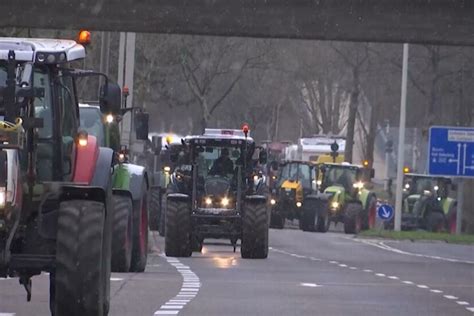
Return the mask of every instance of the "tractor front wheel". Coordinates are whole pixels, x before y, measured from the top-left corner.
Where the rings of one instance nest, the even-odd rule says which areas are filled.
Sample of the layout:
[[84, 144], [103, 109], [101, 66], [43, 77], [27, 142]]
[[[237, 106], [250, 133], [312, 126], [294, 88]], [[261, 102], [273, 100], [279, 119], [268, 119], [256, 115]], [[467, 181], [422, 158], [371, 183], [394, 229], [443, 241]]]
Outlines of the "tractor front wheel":
[[263, 203], [245, 203], [242, 216], [242, 229], [241, 252], [242, 258], [257, 259], [263, 259], [268, 257], [268, 244], [269, 222], [267, 206]]
[[110, 271], [107, 267], [110, 263], [110, 254], [107, 258], [107, 247], [106, 243], [107, 235], [106, 215], [104, 203], [85, 200], [71, 200], [62, 202], [59, 207], [56, 258], [56, 268], [51, 277], [53, 289], [51, 291], [54, 296], [52, 304], [53, 315], [68, 315], [73, 316], [94, 315], [107, 316], [109, 276], [105, 275]]
[[190, 257], [192, 253], [191, 234], [191, 211], [189, 203], [186, 201], [181, 201], [167, 200], [166, 213], [165, 245], [165, 250], [166, 256], [173, 257]]
[[347, 203], [345, 208], [344, 223], [344, 232], [347, 234], [357, 234], [361, 231], [362, 221], [361, 217], [363, 212], [362, 205], [359, 203]]
[[149, 231], [148, 220], [148, 199], [146, 185], [147, 184], [143, 183], [141, 192], [142, 192], [140, 199], [133, 202], [133, 245], [131, 265], [130, 272], [144, 272], [146, 267], [148, 252], [148, 235]]
[[131, 263], [132, 251], [132, 215], [133, 207], [131, 198], [123, 195], [113, 195], [114, 214], [113, 229], [112, 252], [112, 272], [129, 272]]

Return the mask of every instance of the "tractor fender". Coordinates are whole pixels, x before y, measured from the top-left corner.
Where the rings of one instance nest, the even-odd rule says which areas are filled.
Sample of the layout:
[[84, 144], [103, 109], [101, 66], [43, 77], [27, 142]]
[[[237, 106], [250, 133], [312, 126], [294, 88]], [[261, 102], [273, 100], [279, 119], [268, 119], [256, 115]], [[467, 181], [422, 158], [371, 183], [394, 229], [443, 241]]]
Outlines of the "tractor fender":
[[61, 187], [61, 192], [60, 201], [72, 200], [83, 199], [95, 201], [105, 203], [107, 202], [107, 192], [104, 188], [100, 187], [84, 186], [77, 185], [65, 185]]
[[250, 195], [245, 197], [245, 201], [251, 203], [262, 203], [266, 204], [267, 202], [267, 197], [263, 195]]
[[449, 215], [448, 214], [453, 208], [457, 203], [458, 202], [454, 199], [449, 197], [443, 200], [442, 200], [441, 204], [443, 211], [445, 215]]
[[114, 188], [112, 191], [114, 196], [115, 195], [116, 195], [128, 197], [128, 198], [133, 199], [132, 196], [131, 192], [128, 190]]
[[[87, 144], [84, 146], [76, 146], [76, 159], [74, 165], [73, 178], [72, 176], [73, 182], [78, 183], [91, 184], [96, 173], [97, 167], [99, 160], [100, 152], [102, 148], [99, 148], [96, 137], [88, 134]], [[108, 166], [107, 170], [111, 169]]]
[[[125, 164], [130, 175], [130, 184], [129, 189], [131, 193], [132, 197], [134, 201], [141, 199], [144, 193], [148, 190], [149, 186], [148, 176], [145, 167], [133, 164]], [[146, 186], [144, 189], [142, 185], [144, 181]], [[145, 192], [142, 191], [145, 190]]]
[[361, 203], [364, 210], [367, 208], [367, 204], [370, 196], [371, 196], [371, 192], [367, 190], [363, 189], [365, 190], [361, 190], [358, 195], [358, 199]]
[[112, 149], [104, 147], [100, 147], [98, 153], [96, 161], [94, 173], [90, 185], [93, 187], [101, 187], [106, 192], [111, 184], [110, 182], [111, 178], [110, 177], [112, 170], [111, 170], [113, 162], [113, 155], [114, 153]]
[[169, 193], [166, 195], [166, 199], [171, 201], [175, 201], [186, 202], [190, 201], [190, 197], [188, 194], [176, 193]]

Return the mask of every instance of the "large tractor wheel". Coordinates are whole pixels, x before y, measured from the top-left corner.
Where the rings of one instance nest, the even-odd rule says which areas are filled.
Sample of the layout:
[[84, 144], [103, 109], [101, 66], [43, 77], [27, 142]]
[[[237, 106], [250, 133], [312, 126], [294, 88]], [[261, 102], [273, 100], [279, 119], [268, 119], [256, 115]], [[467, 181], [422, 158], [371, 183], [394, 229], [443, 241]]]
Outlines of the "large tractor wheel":
[[316, 231], [319, 232], [325, 233], [329, 230], [330, 224], [330, 218], [328, 213], [326, 216], [318, 216], [316, 220]]
[[344, 232], [347, 234], [357, 234], [360, 232], [362, 224], [362, 211], [363, 213], [362, 205], [359, 203], [347, 203], [345, 208], [344, 223]]
[[241, 252], [242, 258], [259, 259], [267, 258], [268, 254], [268, 243], [269, 221], [269, 216], [267, 206], [263, 203], [245, 203], [242, 216], [242, 229]]
[[159, 226], [159, 234], [162, 238], [163, 237], [165, 236], [166, 224], [166, 208], [167, 210], [166, 201], [166, 194], [163, 194], [161, 198], [161, 208]]
[[271, 213], [270, 227], [273, 228], [279, 229], [283, 229], [285, 225], [285, 217], [280, 213]]
[[133, 207], [131, 198], [124, 195], [113, 195], [114, 214], [113, 229], [112, 252], [112, 272], [129, 272], [131, 264], [132, 250], [132, 240], [133, 236], [132, 231], [132, 227], [133, 223], [132, 218]]
[[301, 213], [300, 220], [299, 218], [300, 224], [300, 229], [304, 231], [307, 231], [312, 232], [315, 230], [316, 212], [315, 206], [314, 203], [310, 202], [305, 202], [302, 208]]
[[185, 201], [181, 201], [167, 200], [166, 212], [165, 247], [165, 252], [166, 256], [175, 257], [190, 257], [192, 253], [191, 237], [191, 211], [189, 203]]
[[430, 212], [426, 217], [426, 227], [427, 231], [432, 232], [441, 232], [445, 230], [446, 224], [444, 215], [440, 212]]
[[106, 266], [110, 265], [110, 254], [108, 258], [106, 249], [107, 231], [105, 208], [103, 203], [85, 200], [71, 200], [60, 203], [58, 218], [57, 247], [56, 252], [56, 270], [51, 274], [54, 297], [54, 315], [61, 316], [65, 315], [72, 316], [107, 316], [109, 303], [109, 287], [110, 269]]
[[160, 188], [158, 187], [156, 188], [152, 188], [150, 191], [150, 199], [149, 226], [150, 230], [155, 231], [159, 231], [161, 212], [161, 199]]
[[375, 228], [376, 220], [376, 214], [377, 210], [376, 209], [377, 205], [377, 201], [376, 196], [372, 195], [368, 197], [366, 210], [364, 215], [364, 219], [362, 227], [363, 230], [371, 229]]
[[144, 272], [146, 267], [148, 252], [148, 235], [149, 231], [148, 220], [148, 198], [146, 185], [143, 181], [140, 199], [133, 202], [133, 242], [131, 266], [130, 272]]

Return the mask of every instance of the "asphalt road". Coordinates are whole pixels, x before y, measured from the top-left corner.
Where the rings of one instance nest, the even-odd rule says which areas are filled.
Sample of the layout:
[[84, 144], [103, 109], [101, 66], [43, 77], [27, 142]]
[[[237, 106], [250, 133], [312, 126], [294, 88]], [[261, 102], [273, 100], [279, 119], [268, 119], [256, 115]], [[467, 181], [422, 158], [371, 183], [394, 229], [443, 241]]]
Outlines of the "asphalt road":
[[[383, 242], [375, 240], [362, 240], [336, 231], [324, 234], [303, 232], [293, 229], [270, 231], [270, 252], [268, 260], [242, 260], [238, 248], [235, 254], [231, 246], [215, 241], [204, 246], [202, 254], [195, 254], [190, 258], [166, 258], [160, 255], [163, 245], [163, 239], [155, 236], [154, 252], [150, 256], [146, 272], [139, 274], [112, 274], [112, 306], [110, 315], [124, 316], [179, 315], [378, 315], [474, 315], [474, 247], [439, 243]], [[0, 280], [0, 316], [15, 315], [48, 315], [48, 275], [43, 275], [33, 279], [33, 299], [27, 304], [25, 292], [15, 279]]]

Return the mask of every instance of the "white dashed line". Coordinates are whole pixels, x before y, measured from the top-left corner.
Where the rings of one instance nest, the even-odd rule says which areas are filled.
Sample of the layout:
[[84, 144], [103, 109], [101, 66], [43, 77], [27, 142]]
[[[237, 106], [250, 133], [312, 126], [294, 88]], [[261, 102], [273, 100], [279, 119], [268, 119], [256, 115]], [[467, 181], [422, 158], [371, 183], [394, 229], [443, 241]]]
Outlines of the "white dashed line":
[[471, 312], [474, 312], [474, 307], [467, 307], [466, 309]]
[[349, 269], [353, 270], [357, 270], [357, 268], [355, 267], [351, 267], [353, 266], [349, 267]]
[[444, 297], [450, 300], [457, 300], [458, 298], [458, 297], [450, 295], [444, 295]]
[[162, 255], [167, 261], [170, 265], [174, 266], [181, 275], [183, 279], [182, 286], [178, 294], [163, 305], [153, 315], [176, 315], [198, 294], [201, 284], [199, 277], [187, 266], [181, 263], [178, 259], [174, 258], [168, 258]]
[[313, 287], [313, 288], [317, 287], [321, 287], [322, 286], [315, 283], [300, 283], [301, 286], [308, 287]]
[[395, 276], [388, 276], [389, 279], [395, 280], [399, 280], [399, 277]]
[[376, 273], [375, 275], [379, 277], [385, 277], [386, 275], [382, 273]]
[[431, 289], [430, 292], [440, 294], [438, 293], [443, 293], [443, 291], [441, 290], [435, 289]]
[[363, 271], [368, 273], [372, 273], [374, 271], [369, 269], [364, 269]]
[[0, 313], [0, 316], [14, 316], [17, 314], [13, 313]]
[[417, 285], [418, 288], [427, 289], [429, 289], [429, 287], [425, 285], [419, 285], [421, 284]]
[[339, 264], [339, 262], [335, 261], [328, 261], [332, 264]]
[[463, 306], [468, 305], [469, 305], [469, 303], [465, 301], [457, 301], [456, 303]]
[[413, 285], [415, 283], [411, 281], [402, 281], [402, 283], [409, 285]]
[[339, 264], [339, 267], [349, 267], [345, 264]]
[[[116, 278], [112, 277], [111, 276], [110, 281], [114, 282], [123, 281], [123, 278]], [[0, 316], [2, 316], [1, 313]]]

